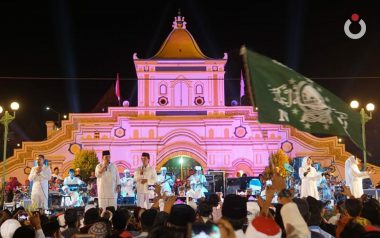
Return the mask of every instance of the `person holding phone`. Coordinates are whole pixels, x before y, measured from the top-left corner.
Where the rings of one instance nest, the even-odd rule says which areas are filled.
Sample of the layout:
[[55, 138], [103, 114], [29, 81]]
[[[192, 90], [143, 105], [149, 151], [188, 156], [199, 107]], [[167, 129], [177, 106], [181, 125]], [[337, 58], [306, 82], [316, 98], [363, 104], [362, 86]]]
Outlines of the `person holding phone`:
[[157, 179], [157, 175], [155, 169], [149, 165], [150, 158], [150, 154], [145, 152], [143, 152], [141, 157], [142, 165], [142, 166], [137, 169], [136, 170], [134, 174], [134, 181], [136, 182], [137, 196], [137, 206], [148, 209], [150, 208], [149, 197], [150, 199], [150, 194], [149, 185], [153, 185], [156, 183]]
[[48, 194], [49, 184], [48, 182], [51, 178], [51, 171], [49, 166], [45, 165], [44, 166], [45, 160], [45, 159], [44, 155], [38, 155], [36, 159], [37, 164], [38, 165], [32, 168], [28, 178], [33, 184], [32, 188], [31, 197], [32, 204], [36, 204], [39, 208], [48, 209]]
[[319, 195], [317, 187], [317, 181], [321, 180], [321, 175], [317, 173], [316, 169], [312, 166], [312, 162], [311, 158], [307, 156], [308, 157], [304, 157], [302, 162], [302, 166], [299, 170], [299, 175], [301, 179], [301, 198], [311, 196], [318, 200], [319, 200]]
[[95, 174], [97, 178], [97, 185], [98, 199], [99, 207], [103, 209], [103, 212], [109, 206], [117, 207], [117, 198], [120, 191], [121, 184], [119, 174], [117, 169], [115, 165], [110, 162], [110, 151], [107, 150], [102, 152], [102, 163], [98, 164], [95, 169]]

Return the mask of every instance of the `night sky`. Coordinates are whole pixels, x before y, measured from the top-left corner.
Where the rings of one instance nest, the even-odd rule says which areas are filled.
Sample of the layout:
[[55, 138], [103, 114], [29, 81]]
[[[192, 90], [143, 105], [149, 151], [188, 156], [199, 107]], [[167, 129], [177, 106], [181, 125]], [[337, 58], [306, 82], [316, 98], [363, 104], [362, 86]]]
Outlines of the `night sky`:
[[[132, 56], [136, 51], [139, 58], [149, 58], [155, 54], [172, 29], [172, 22], [179, 8], [187, 23], [187, 28], [192, 34], [205, 55], [214, 58], [222, 58], [225, 51], [230, 55], [226, 67], [226, 105], [230, 105], [230, 101], [239, 98], [239, 78], [241, 67], [241, 60], [238, 54], [240, 46], [244, 44], [254, 50], [284, 63], [330, 90], [347, 102], [355, 98], [364, 104], [372, 101], [380, 109], [380, 1], [374, 1], [235, 1], [198, 1], [192, 0], [172, 1], [75, 1], [56, 0], [36, 3], [31, 1], [9, 1], [0, 3], [0, 105], [7, 108], [12, 100], [17, 100], [21, 105], [17, 118], [10, 126], [9, 156], [17, 143], [28, 140], [45, 140], [45, 120], [57, 120], [57, 113], [44, 111], [44, 106], [50, 106], [61, 113], [76, 112], [94, 112], [116, 101], [104, 100], [107, 91], [112, 93], [116, 72], [120, 73], [122, 98], [136, 105], [136, 77]], [[367, 146], [372, 155], [370, 161], [380, 160], [380, 149], [378, 142], [380, 131], [380, 110], [375, 110], [373, 119], [367, 125]], [[363, 38], [356, 40], [349, 39], [344, 33], [343, 28], [344, 22], [355, 12], [366, 22], [367, 31]], [[361, 152], [344, 137], [349, 151], [361, 156]], [[358, 32], [358, 24], [352, 24], [351, 31]]]

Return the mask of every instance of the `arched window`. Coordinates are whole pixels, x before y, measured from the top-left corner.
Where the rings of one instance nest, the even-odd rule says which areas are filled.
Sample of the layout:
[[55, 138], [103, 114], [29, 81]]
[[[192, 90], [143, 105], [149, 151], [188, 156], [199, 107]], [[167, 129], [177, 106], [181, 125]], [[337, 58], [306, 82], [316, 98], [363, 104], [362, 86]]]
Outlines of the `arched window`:
[[199, 84], [197, 85], [196, 86], [196, 94], [203, 94], [203, 86]]
[[167, 94], [167, 86], [165, 84], [161, 84], [163, 85], [160, 85], [160, 94]]

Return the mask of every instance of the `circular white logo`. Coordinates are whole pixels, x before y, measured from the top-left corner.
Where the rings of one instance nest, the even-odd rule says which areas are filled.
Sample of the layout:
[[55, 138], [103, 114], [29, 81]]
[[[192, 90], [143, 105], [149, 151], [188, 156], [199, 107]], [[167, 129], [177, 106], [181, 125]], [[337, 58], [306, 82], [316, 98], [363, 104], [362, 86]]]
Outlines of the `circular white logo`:
[[[344, 31], [347, 36], [352, 39], [359, 39], [364, 36], [364, 35], [366, 32], [366, 25], [365, 23], [361, 18], [359, 22], [359, 15], [355, 13], [351, 15], [351, 20], [349, 19], [345, 22], [344, 27]], [[357, 33], [352, 33], [349, 28], [353, 20], [353, 22], [358, 22], [361, 28], [359, 32]]]

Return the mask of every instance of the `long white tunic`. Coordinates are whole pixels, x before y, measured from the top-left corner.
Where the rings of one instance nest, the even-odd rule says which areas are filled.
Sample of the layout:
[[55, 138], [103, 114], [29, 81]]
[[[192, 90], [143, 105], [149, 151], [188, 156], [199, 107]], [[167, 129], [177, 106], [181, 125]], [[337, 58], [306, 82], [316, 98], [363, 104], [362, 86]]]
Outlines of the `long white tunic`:
[[78, 192], [74, 191], [71, 192], [71, 193], [63, 197], [62, 201], [61, 202], [61, 206], [64, 207], [77, 207], [82, 205], [82, 201], [81, 200]]
[[37, 172], [37, 167], [32, 168], [28, 178], [33, 183], [31, 195], [31, 200], [33, 205], [37, 205], [39, 209], [40, 208], [48, 209], [48, 189], [49, 187], [48, 182], [51, 178], [51, 171], [49, 167], [47, 166], [43, 166], [41, 171], [38, 175]]
[[166, 195], [171, 196], [172, 194], [172, 187], [174, 183], [171, 177], [168, 175], [163, 176], [162, 174], [161, 174], [157, 176], [157, 183], [161, 185], [161, 194], [163, 195], [164, 192], [166, 192]]
[[121, 196], [124, 197], [135, 197], [134, 186], [134, 182], [133, 178], [129, 177], [124, 177], [122, 178], [121, 179]]
[[202, 174], [194, 174], [189, 177], [190, 183], [191, 184], [195, 184], [195, 190], [200, 190], [204, 193], [207, 193], [208, 191], [204, 186], [207, 182], [206, 177]]
[[69, 176], [65, 178], [64, 181], [64, 185], [77, 185], [75, 184], [79, 185], [85, 183], [82, 180], [77, 177], [70, 178], [72, 177]]
[[[319, 195], [317, 187], [317, 182], [321, 179], [321, 175], [317, 173], [316, 169], [314, 167], [310, 166], [306, 166], [299, 168], [299, 175], [301, 179], [301, 198], [309, 196], [311, 196], [318, 200], [319, 200]], [[308, 168], [310, 168], [310, 172], [305, 176], [304, 175]]]
[[97, 165], [95, 170], [95, 174], [97, 178], [97, 187], [99, 207], [103, 208], [103, 211], [105, 211], [106, 207], [111, 206], [117, 207], [117, 198], [118, 194], [116, 191], [117, 186], [120, 185], [120, 179], [119, 174], [116, 167], [112, 162], [108, 166], [107, 170], [102, 173], [99, 172], [102, 166], [102, 164]]
[[369, 178], [369, 176], [368, 172], [361, 172], [359, 169], [357, 164], [353, 163], [352, 163], [350, 167], [351, 177], [351, 187], [350, 185], [351, 194], [356, 198], [360, 198], [363, 194], [363, 187], [362, 180], [365, 178]]
[[[137, 198], [137, 206], [139, 206], [145, 208], [149, 208], [150, 206], [149, 202], [149, 198], [155, 194], [152, 194], [148, 189], [148, 185], [155, 185], [157, 180], [157, 175], [155, 169], [148, 165], [146, 168], [140, 167], [135, 171], [134, 176], [134, 181], [136, 182]], [[147, 182], [143, 184], [141, 182], [142, 179], [147, 179]]]

